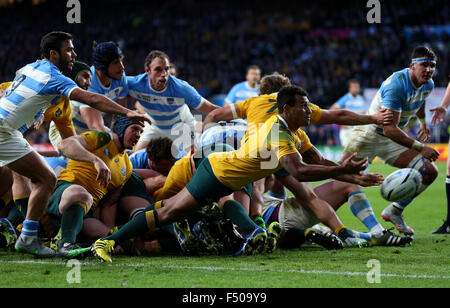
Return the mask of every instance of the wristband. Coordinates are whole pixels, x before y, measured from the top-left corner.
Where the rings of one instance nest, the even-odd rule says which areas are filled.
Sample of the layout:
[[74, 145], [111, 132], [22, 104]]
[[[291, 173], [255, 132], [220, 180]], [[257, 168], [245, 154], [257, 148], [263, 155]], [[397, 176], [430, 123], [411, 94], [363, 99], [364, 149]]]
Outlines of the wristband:
[[423, 149], [425, 145], [422, 143], [416, 140], [415, 139], [411, 147], [411, 148], [419, 152], [420, 153]]
[[418, 118], [418, 120], [422, 125], [426, 125], [426, 119], [424, 118]]

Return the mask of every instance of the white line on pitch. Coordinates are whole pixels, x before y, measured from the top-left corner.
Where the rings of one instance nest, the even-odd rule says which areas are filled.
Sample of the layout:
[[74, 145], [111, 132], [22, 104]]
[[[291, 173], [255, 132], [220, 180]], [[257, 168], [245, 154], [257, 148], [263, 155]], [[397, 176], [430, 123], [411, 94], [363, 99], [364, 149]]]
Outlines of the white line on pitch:
[[[368, 274], [364, 272], [356, 272], [346, 271], [340, 272], [321, 270], [308, 270], [296, 269], [288, 270], [268, 268], [243, 268], [225, 267], [203, 266], [192, 266], [170, 265], [165, 265], [161, 268], [183, 269], [215, 271], [266, 271], [284, 273], [312, 274], [321, 275], [332, 275], [355, 276], [365, 276]], [[380, 277], [392, 277], [418, 279], [450, 279], [450, 276], [432, 275], [406, 275], [402, 274], [380, 273]], [[55, 261], [40, 261], [34, 260], [12, 261], [0, 260], [0, 263], [30, 264], [67, 265], [67, 263], [62, 261], [59, 262]], [[120, 264], [107, 264], [108, 266], [123, 267], [125, 266], [130, 267], [153, 267], [153, 265], [147, 264], [120, 263]], [[82, 262], [81, 264], [87, 266], [98, 266], [103, 263]]]

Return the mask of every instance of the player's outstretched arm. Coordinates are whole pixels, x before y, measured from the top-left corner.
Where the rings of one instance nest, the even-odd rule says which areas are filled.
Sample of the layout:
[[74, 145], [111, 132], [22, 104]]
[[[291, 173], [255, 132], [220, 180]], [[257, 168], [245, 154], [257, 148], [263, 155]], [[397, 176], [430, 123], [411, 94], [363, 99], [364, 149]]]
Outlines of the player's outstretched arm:
[[342, 165], [329, 166], [319, 165], [309, 165], [304, 163], [300, 154], [298, 153], [284, 155], [280, 160], [280, 162], [287, 171], [299, 181], [318, 181], [337, 177], [344, 174], [357, 174], [366, 169], [368, 164], [367, 159], [358, 161], [355, 161], [356, 153], [350, 156], [345, 160], [343, 161]]
[[[365, 174], [345, 174], [334, 177], [337, 180], [354, 184], [360, 185], [364, 187], [381, 185], [383, 181], [383, 177], [381, 174], [373, 173], [369, 173]], [[315, 164], [329, 166], [338, 166], [338, 164], [325, 158], [314, 146], [302, 154], [303, 159], [306, 163], [311, 164]]]
[[70, 99], [84, 103], [96, 109], [107, 113], [120, 115], [125, 116], [131, 119], [139, 124], [143, 126], [145, 120], [146, 121], [151, 124], [151, 121], [148, 115], [139, 113], [126, 108], [115, 102], [103, 95], [83, 90], [84, 89], [77, 88], [71, 92], [71, 96]]
[[448, 107], [450, 106], [450, 81], [447, 87], [446, 92], [440, 106], [433, 108], [429, 110], [434, 113], [433, 114], [431, 119], [431, 123], [433, 126], [443, 121], [446, 115]]
[[398, 125], [400, 118], [400, 113], [393, 111], [394, 118], [393, 119], [393, 123], [388, 125], [383, 125], [383, 134], [395, 142], [404, 146], [408, 148], [413, 149], [422, 154], [423, 157], [431, 161], [435, 161], [439, 155], [438, 151], [428, 146], [426, 146], [422, 143], [416, 140], [409, 137], [403, 130], [398, 127]]
[[90, 130], [105, 131], [104, 120], [102, 115], [100, 111], [96, 109], [89, 106], [85, 106], [87, 107], [80, 108], [80, 113], [82, 118], [87, 125]]
[[371, 115], [362, 115], [348, 110], [342, 109], [335, 109], [331, 110], [322, 110], [322, 116], [316, 124], [328, 124], [351, 125], [364, 125], [371, 124], [384, 125], [392, 123], [393, 117], [392, 112], [387, 109], [382, 109], [375, 114]]
[[201, 101], [200, 107], [197, 108], [197, 110], [205, 114], [208, 114], [214, 110], [221, 108], [213, 104], [204, 98], [202, 98], [202, 103]]
[[208, 114], [203, 122], [203, 130], [204, 130], [209, 127], [206, 125], [212, 122], [222, 121], [226, 121], [234, 119], [234, 116], [232, 108], [229, 104], [225, 106], [214, 110], [209, 113]]

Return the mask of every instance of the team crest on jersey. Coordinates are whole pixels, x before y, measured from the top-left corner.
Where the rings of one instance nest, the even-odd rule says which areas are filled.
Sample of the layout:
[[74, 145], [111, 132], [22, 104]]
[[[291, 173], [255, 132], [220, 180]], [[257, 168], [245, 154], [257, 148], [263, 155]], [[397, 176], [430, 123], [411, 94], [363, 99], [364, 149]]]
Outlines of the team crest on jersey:
[[62, 110], [59, 108], [58, 108], [55, 113], [56, 118], [57, 117], [60, 117], [62, 114]]
[[119, 162], [119, 158], [117, 158], [113, 161], [116, 163], [118, 163]]
[[127, 172], [127, 168], [124, 166], [122, 166], [121, 171], [122, 176], [126, 176]]

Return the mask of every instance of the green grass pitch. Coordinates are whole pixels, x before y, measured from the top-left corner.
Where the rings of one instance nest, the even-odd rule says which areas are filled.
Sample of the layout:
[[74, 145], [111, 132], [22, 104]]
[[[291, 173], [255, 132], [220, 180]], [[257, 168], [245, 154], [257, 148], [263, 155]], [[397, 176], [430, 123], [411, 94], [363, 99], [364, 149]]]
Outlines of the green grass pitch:
[[[172, 256], [135, 257], [115, 256], [112, 264], [102, 264], [92, 257], [81, 261], [78, 274], [73, 272], [78, 267], [68, 267], [67, 260], [61, 259], [37, 259], [33, 257], [0, 249], [0, 287], [47, 287], [80, 287], [84, 288], [95, 287], [132, 288], [136, 287], [169, 288], [256, 288], [353, 287], [450, 287], [450, 237], [446, 235], [431, 235], [431, 232], [440, 226], [446, 214], [445, 179], [445, 163], [439, 163], [439, 176], [433, 184], [406, 209], [404, 214], [408, 223], [416, 232], [412, 246], [402, 247], [385, 247], [349, 248], [339, 251], [328, 251], [313, 245], [304, 245], [301, 249], [289, 250], [276, 250], [273, 254], [241, 257], [223, 256], [192, 257]], [[380, 222], [387, 228], [393, 226], [383, 221], [380, 216], [381, 211], [388, 203], [381, 198], [378, 187], [364, 189]], [[365, 231], [365, 227], [351, 214], [347, 204], [337, 212], [345, 224], [357, 230]], [[371, 165], [371, 171], [382, 173], [385, 177], [395, 169], [379, 163]]]

